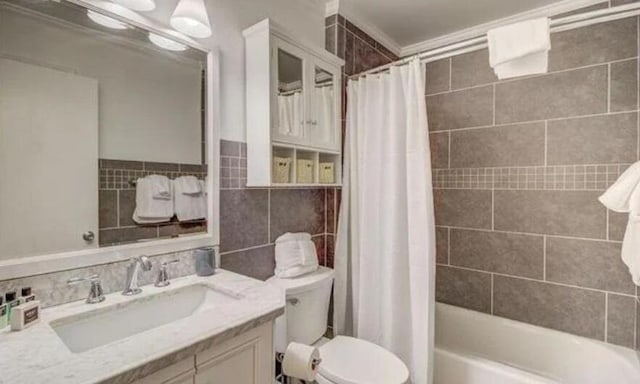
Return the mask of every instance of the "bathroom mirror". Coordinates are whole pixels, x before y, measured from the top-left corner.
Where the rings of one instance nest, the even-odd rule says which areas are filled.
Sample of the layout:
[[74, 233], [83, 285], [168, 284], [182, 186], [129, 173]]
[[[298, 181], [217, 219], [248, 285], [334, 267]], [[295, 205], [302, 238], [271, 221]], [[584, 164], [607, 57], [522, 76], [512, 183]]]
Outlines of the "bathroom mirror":
[[[217, 143], [213, 110], [217, 69], [216, 55], [190, 40], [158, 27], [151, 21], [127, 9], [106, 1], [43, 1], [13, 0], [0, 2], [0, 182], [0, 277], [12, 266], [37, 265], [38, 272], [88, 265], [126, 257], [130, 253], [170, 251], [218, 243], [213, 215], [217, 202]], [[177, 178], [188, 183], [187, 200], [178, 198]]]

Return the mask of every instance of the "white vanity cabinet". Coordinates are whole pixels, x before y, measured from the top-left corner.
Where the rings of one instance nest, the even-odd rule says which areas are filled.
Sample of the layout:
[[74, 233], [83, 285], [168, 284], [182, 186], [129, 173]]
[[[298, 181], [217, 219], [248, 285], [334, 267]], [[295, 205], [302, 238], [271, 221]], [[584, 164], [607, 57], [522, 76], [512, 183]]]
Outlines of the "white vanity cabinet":
[[274, 372], [273, 322], [269, 322], [238, 336], [172, 365], [134, 382], [134, 384], [273, 384]]
[[342, 83], [341, 68], [345, 61], [323, 49], [305, 43], [290, 35], [271, 20], [267, 19], [244, 31], [246, 60], [247, 184], [251, 186], [303, 185], [307, 186], [324, 185], [341, 185], [341, 131]]

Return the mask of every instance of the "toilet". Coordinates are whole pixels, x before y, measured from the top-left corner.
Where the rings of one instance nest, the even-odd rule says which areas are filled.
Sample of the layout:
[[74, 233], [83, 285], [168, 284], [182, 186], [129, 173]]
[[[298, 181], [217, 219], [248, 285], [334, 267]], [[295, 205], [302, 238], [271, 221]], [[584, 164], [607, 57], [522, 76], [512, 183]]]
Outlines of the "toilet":
[[320, 267], [317, 271], [294, 278], [282, 278], [272, 277], [266, 282], [279, 286], [286, 294], [286, 313], [276, 320], [275, 331], [276, 352], [284, 352], [288, 343], [295, 342], [318, 347], [321, 359], [316, 380], [317, 384], [406, 384], [409, 380], [408, 368], [397, 356], [383, 348], [367, 341], [351, 337], [338, 336], [330, 341], [323, 337], [327, 328], [328, 313], [334, 274], [333, 270], [325, 267]]

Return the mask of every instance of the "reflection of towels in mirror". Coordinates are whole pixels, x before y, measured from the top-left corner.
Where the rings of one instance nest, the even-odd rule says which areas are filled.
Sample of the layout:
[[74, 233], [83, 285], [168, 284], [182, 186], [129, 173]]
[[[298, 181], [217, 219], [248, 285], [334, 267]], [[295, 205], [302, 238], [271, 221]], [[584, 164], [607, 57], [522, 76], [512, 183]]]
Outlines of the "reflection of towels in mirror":
[[176, 178], [173, 183], [174, 185], [174, 194], [175, 212], [176, 216], [179, 221], [190, 221], [204, 219], [207, 217], [206, 186], [203, 181], [198, 180], [201, 192], [194, 194], [187, 193], [184, 187], [189, 184], [185, 182], [185, 178], [190, 178], [190, 176], [184, 176]]
[[312, 104], [314, 109], [314, 119], [316, 123], [313, 125], [314, 133], [311, 137], [322, 142], [331, 142], [334, 122], [334, 103], [333, 86], [323, 86], [321, 87], [315, 87], [313, 91], [313, 97]]
[[180, 191], [184, 194], [192, 195], [196, 195], [202, 193], [203, 189], [202, 189], [200, 181], [194, 176], [184, 176], [176, 178], [175, 183], [181, 184], [175, 188]]
[[281, 135], [294, 136], [300, 136], [301, 131], [300, 128], [303, 119], [302, 102], [303, 99], [301, 91], [292, 91], [292, 93], [282, 94], [278, 96], [278, 114], [279, 118], [278, 131]]
[[141, 224], [160, 223], [169, 221], [174, 214], [174, 204], [171, 198], [167, 199], [162, 197], [158, 198], [153, 195], [158, 194], [167, 188], [170, 197], [171, 195], [172, 184], [166, 176], [158, 175], [150, 175], [143, 178], [138, 179], [136, 185], [136, 207], [133, 215], [133, 219], [136, 223]]

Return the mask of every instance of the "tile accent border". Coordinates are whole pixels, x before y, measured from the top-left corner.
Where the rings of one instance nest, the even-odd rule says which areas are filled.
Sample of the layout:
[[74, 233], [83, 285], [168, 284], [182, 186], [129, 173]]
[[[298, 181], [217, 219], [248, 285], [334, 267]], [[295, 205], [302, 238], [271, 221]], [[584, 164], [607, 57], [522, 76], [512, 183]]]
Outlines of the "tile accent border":
[[624, 171], [628, 168], [631, 164], [602, 164], [598, 165], [537, 166], [525, 167], [468, 168], [444, 169], [434, 169], [433, 176], [433, 184], [435, 189], [481, 189], [544, 190], [604, 190], [611, 186]]

